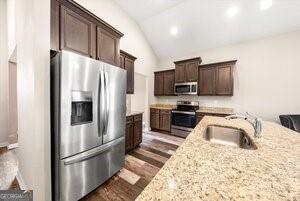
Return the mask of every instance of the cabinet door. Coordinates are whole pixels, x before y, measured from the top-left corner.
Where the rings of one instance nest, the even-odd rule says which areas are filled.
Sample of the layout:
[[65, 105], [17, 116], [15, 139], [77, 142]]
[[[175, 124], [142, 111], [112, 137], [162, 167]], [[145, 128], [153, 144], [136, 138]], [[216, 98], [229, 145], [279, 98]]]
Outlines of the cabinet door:
[[125, 144], [125, 148], [126, 152], [130, 151], [133, 147], [133, 123], [127, 123], [126, 126]]
[[130, 59], [125, 57], [124, 62], [124, 69], [127, 70], [127, 94], [133, 94], [134, 92], [134, 61]]
[[164, 76], [163, 72], [155, 72], [154, 83], [154, 96], [160, 96], [164, 95]]
[[159, 110], [157, 109], [150, 109], [150, 125], [151, 129], [159, 129], [159, 115], [160, 117]]
[[50, 38], [50, 49], [55, 51], [59, 51], [59, 16], [60, 8], [59, 3], [55, 0], [51, 0], [51, 11], [50, 16], [51, 14], [51, 19]]
[[199, 71], [199, 85], [198, 87], [199, 95], [214, 95], [215, 93], [215, 67], [206, 67], [204, 68], [200, 68]]
[[137, 121], [135, 122], [134, 123], [134, 131], [133, 142], [133, 146], [136, 147], [141, 143], [142, 143], [142, 121]]
[[119, 40], [120, 39], [113, 35], [109, 32], [99, 27], [97, 27], [97, 59], [116, 66], [119, 66], [120, 60], [119, 41]]
[[216, 95], [233, 95], [233, 77], [232, 66], [230, 65], [227, 65], [223, 66], [218, 66], [216, 69]]
[[197, 113], [196, 116], [196, 120], [197, 124], [202, 120], [205, 115], [201, 113]]
[[186, 82], [197, 82], [198, 78], [198, 62], [194, 61], [195, 62], [191, 62], [187, 63], [185, 68], [186, 74]]
[[160, 110], [160, 116], [159, 129], [161, 130], [170, 132], [171, 130], [171, 111], [169, 110]]
[[186, 77], [185, 64], [177, 64], [175, 67], [175, 81], [176, 83], [181, 82], [186, 82]]
[[127, 118], [126, 116], [126, 125], [125, 142], [125, 150], [126, 152], [130, 151], [133, 147], [133, 130], [134, 126], [133, 122], [133, 118], [132, 116], [128, 116]]
[[123, 55], [120, 55], [120, 68], [124, 68], [123, 69], [125, 68], [124, 64], [125, 58]]
[[164, 90], [163, 90], [164, 95], [169, 96], [170, 96], [174, 95], [174, 91], [175, 75], [175, 71], [165, 71], [164, 74], [163, 78], [164, 76], [163, 84]]
[[60, 49], [63, 50], [63, 49], [68, 50], [85, 55], [90, 57], [95, 58], [95, 45], [96, 41], [95, 34], [95, 26], [94, 24], [78, 14], [67, 8], [61, 5], [61, 19], [60, 26], [61, 24], [60, 35], [61, 35], [60, 40]]

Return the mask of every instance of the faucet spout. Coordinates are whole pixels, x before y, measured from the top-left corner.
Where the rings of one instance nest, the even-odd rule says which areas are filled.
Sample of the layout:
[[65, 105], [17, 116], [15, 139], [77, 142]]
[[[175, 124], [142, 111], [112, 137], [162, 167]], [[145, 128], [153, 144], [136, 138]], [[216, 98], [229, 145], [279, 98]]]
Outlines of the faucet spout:
[[261, 138], [262, 136], [262, 119], [251, 115], [248, 113], [245, 114], [248, 116], [236, 114], [227, 116], [224, 118], [228, 120], [233, 119], [243, 119], [249, 122], [253, 127], [255, 131], [254, 135], [256, 136], [254, 137]]

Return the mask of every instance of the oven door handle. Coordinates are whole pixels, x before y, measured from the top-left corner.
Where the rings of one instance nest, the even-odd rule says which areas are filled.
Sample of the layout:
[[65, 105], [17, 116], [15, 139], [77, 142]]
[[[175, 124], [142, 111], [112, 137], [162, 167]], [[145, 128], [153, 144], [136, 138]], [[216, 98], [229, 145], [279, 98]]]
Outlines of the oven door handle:
[[172, 111], [172, 113], [184, 114], [195, 115], [197, 114], [195, 112], [181, 111]]

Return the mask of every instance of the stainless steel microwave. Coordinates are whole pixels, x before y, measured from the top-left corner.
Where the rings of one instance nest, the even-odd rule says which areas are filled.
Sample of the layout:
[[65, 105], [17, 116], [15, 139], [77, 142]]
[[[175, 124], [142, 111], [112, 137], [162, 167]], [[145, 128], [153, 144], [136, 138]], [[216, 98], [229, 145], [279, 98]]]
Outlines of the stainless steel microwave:
[[197, 95], [197, 82], [189, 82], [185, 83], [175, 83], [175, 94], [178, 95]]

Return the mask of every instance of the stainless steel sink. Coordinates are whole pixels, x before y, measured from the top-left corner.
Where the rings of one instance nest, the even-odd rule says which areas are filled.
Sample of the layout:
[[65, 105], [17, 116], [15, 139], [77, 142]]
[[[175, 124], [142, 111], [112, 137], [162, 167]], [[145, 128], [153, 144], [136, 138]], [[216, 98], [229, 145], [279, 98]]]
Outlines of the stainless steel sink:
[[243, 130], [218, 126], [208, 126], [204, 134], [204, 138], [212, 143], [230, 146], [235, 147], [252, 150], [257, 149], [256, 145], [255, 145], [251, 139]]

